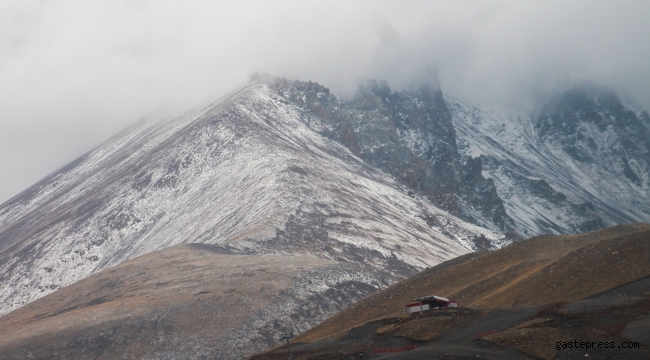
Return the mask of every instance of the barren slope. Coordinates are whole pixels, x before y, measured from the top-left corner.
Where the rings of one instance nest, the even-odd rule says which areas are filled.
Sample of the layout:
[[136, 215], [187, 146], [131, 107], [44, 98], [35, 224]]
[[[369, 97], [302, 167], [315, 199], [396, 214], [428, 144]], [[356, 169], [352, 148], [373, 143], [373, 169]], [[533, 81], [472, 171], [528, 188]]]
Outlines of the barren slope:
[[[614, 227], [582, 235], [550, 236], [532, 238], [489, 253], [469, 254], [431, 268], [362, 300], [294, 339], [297, 359], [337, 359], [346, 354], [373, 353], [373, 349], [419, 345], [417, 353], [394, 356], [369, 356], [385, 359], [426, 359], [451, 354], [489, 359], [508, 358], [570, 358], [576, 355], [575, 349], [555, 350], [556, 341], [586, 340], [595, 341], [639, 341], [643, 347], [639, 350], [601, 349], [602, 358], [615, 358], [628, 354], [632, 358], [648, 356], [650, 322], [650, 224], [635, 224]], [[410, 317], [404, 313], [404, 306], [414, 298], [428, 294], [435, 294], [458, 300], [458, 310], [434, 311]], [[252, 358], [266, 359], [283, 353], [284, 348]]]
[[145, 255], [109, 268], [35, 301], [0, 318], [0, 359], [30, 358], [35, 359], [69, 358], [82, 359], [104, 359], [127, 358], [168, 359], [238, 358], [274, 344], [277, 333], [315, 324], [329, 314], [385, 285], [386, 279], [379, 274], [357, 266], [315, 257], [288, 255], [233, 255], [223, 248], [200, 244], [183, 244]]

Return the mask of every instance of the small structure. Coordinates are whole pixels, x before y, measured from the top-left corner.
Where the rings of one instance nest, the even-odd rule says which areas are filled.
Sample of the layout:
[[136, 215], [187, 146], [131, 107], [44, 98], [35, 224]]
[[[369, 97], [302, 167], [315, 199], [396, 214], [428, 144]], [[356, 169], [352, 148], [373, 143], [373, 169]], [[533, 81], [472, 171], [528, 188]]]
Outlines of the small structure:
[[457, 307], [457, 302], [454, 300], [450, 300], [446, 298], [433, 295], [423, 296], [423, 297], [414, 299], [415, 303], [407, 304], [406, 307], [406, 314], [421, 313], [425, 311], [436, 309], [447, 308], [453, 308]]
[[288, 351], [288, 358], [289, 360], [293, 360], [292, 353], [291, 354], [290, 340], [293, 336], [294, 338], [293, 332], [291, 332], [287, 334], [282, 334], [281, 338], [279, 339], [280, 341], [285, 340], [287, 341]]

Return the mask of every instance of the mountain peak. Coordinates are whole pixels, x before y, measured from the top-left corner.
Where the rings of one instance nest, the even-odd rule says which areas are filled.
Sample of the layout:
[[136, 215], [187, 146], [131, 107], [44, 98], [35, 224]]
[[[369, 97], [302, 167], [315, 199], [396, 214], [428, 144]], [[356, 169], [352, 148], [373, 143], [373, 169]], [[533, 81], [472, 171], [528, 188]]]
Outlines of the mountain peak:
[[[505, 242], [502, 234], [466, 222], [433, 205], [425, 196], [411, 193], [400, 181], [362, 161], [354, 152], [354, 128], [345, 133], [346, 112], [339, 111], [343, 105], [325, 87], [314, 82], [299, 82], [264, 76], [217, 102], [163, 123], [143, 123], [131, 128], [51, 176], [0, 209], [0, 313], [6, 313], [82, 279], [139, 256], [189, 243], [220, 247], [224, 256], [253, 255], [291, 255], [313, 257], [335, 262], [338, 271], [328, 273], [328, 296], [345, 298], [347, 302], [336, 302], [316, 315], [304, 314], [294, 318], [294, 329], [302, 331], [350, 301], [424, 268], [472, 250], [477, 238], [496, 248]], [[359, 275], [352, 298], [345, 294], [351, 273]], [[265, 329], [264, 337], [256, 344], [268, 347], [273, 329]], [[308, 301], [310, 288], [296, 285], [304, 304]], [[247, 334], [257, 334], [266, 324], [255, 323]], [[294, 275], [278, 275], [277, 281], [291, 283]], [[265, 314], [271, 323], [284, 314]]]
[[[284, 313], [261, 308], [236, 327], [239, 338], [223, 340], [228, 344], [254, 343], [259, 348], [274, 344], [276, 331], [302, 331], [357, 299], [430, 266], [478, 249], [497, 249], [519, 237], [551, 233], [574, 233], [601, 228], [611, 223], [650, 220], [649, 131], [635, 113], [617, 108], [615, 95], [606, 92], [568, 92], [548, 104], [541, 116], [528, 118], [506, 113], [491, 113], [444, 98], [441, 90], [432, 84], [392, 91], [386, 82], [371, 80], [362, 85], [358, 96], [343, 102], [321, 84], [254, 74], [249, 83], [216, 102], [167, 121], [138, 123], [40, 182], [0, 207], [0, 314], [12, 311], [86, 277], [110, 273], [112, 268], [144, 256], [153, 259], [165, 258], [178, 245], [198, 265], [209, 252], [229, 265], [214, 276], [236, 276], [236, 255], [254, 261], [282, 255], [287, 268], [264, 279], [283, 285], [267, 294]], [[313, 257], [319, 269], [306, 269], [290, 259]], [[203, 289], [184, 298], [188, 301], [218, 290]], [[226, 295], [248, 285], [245, 281], [238, 281]], [[591, 114], [609, 122], [605, 127], [590, 118]], [[328, 306], [313, 308], [315, 297]], [[106, 299], [91, 299], [89, 304], [99, 304]], [[226, 358], [239, 351], [229, 347]]]

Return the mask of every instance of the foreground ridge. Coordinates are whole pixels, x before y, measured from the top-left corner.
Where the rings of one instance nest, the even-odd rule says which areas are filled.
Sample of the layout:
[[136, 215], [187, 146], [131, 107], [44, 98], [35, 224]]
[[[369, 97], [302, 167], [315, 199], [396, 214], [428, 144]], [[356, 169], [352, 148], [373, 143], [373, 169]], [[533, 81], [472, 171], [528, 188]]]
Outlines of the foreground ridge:
[[[360, 359], [363, 353], [365, 359], [418, 359], [466, 357], [486, 359], [557, 359], [585, 357], [585, 353], [597, 358], [645, 358], [650, 354], [648, 337], [650, 302], [650, 223], [612, 227], [583, 235], [542, 236], [519, 242], [489, 253], [471, 253], [433, 267], [391, 286], [352, 305], [292, 340], [294, 359]], [[414, 298], [434, 291], [445, 297], [457, 299], [459, 307], [407, 315], [403, 307]], [[280, 346], [249, 359], [275, 359], [286, 353], [286, 346]], [[561, 346], [573, 341], [608, 342], [608, 348]], [[381, 354], [401, 351], [393, 356]]]

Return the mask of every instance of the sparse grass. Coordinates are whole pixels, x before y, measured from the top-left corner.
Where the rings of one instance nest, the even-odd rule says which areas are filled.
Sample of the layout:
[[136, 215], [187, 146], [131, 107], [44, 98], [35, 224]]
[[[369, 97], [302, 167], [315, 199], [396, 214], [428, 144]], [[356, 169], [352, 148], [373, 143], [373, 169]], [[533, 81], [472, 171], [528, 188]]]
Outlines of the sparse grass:
[[516, 243], [502, 249], [477, 256], [467, 256], [451, 265], [444, 263], [424, 271], [408, 279], [389, 287], [354, 304], [298, 337], [296, 341], [309, 342], [340, 337], [353, 327], [377, 319], [396, 317], [406, 317], [404, 306], [414, 298], [423, 295], [434, 294], [458, 300], [460, 306], [469, 306], [481, 308], [504, 308], [516, 306], [532, 306], [581, 299], [650, 275], [650, 224], [633, 224], [624, 226], [617, 226], [588, 234], [555, 236], [542, 236]]

